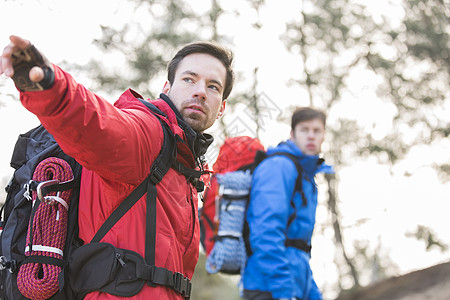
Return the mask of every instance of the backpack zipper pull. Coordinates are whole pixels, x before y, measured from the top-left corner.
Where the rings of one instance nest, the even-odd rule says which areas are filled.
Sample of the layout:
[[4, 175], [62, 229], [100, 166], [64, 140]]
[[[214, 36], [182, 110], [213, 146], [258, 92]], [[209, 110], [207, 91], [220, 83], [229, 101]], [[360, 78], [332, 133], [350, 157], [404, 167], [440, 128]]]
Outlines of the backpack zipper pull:
[[126, 264], [122, 258], [122, 255], [120, 253], [116, 253], [116, 258], [122, 266], [123, 267], [127, 266], [126, 265]]

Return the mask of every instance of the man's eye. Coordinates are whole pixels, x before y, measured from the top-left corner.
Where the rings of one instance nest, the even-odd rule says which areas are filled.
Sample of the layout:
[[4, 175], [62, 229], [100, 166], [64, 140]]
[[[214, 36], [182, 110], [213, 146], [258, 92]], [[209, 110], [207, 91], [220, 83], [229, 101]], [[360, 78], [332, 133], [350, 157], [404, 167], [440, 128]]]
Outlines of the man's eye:
[[189, 83], [194, 81], [193, 80], [192, 78], [191, 78], [185, 78], [182, 80]]
[[218, 87], [214, 85], [210, 85], [209, 88], [215, 90], [215, 91], [219, 91], [219, 88]]

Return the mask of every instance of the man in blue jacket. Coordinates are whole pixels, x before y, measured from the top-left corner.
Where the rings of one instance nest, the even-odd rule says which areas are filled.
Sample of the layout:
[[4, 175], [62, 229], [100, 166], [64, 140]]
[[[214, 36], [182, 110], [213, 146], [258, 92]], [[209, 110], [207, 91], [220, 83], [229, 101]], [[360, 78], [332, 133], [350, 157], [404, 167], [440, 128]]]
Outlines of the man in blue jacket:
[[[244, 298], [254, 300], [279, 299], [287, 299], [320, 300], [322, 296], [313, 278], [309, 262], [310, 258], [311, 240], [315, 223], [315, 219], [317, 204], [317, 189], [314, 178], [317, 173], [322, 172], [331, 173], [332, 169], [321, 160], [318, 155], [321, 151], [321, 146], [324, 140], [326, 117], [322, 111], [307, 107], [296, 109], [292, 117], [291, 126], [291, 139], [281, 143], [276, 148], [270, 148], [267, 152], [268, 157], [256, 168], [253, 177], [250, 203], [247, 214], [247, 219], [250, 231], [249, 239], [252, 253], [248, 259], [243, 278]], [[298, 169], [292, 158], [298, 162], [302, 168], [300, 189], [297, 180]], [[285, 155], [272, 155], [281, 152]]]

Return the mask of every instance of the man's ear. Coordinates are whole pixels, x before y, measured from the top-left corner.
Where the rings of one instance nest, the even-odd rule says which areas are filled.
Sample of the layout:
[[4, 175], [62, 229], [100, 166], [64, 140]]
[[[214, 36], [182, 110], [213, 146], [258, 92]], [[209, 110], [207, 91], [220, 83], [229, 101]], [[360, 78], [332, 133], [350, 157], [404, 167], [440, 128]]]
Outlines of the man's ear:
[[166, 81], [163, 88], [162, 93], [166, 94], [167, 95], [170, 90], [171, 86], [170, 82], [168, 81]]
[[223, 100], [221, 104], [221, 106], [219, 110], [219, 112], [217, 116], [217, 119], [219, 119], [224, 113], [226, 105], [227, 100]]
[[294, 132], [295, 131], [291, 130], [290, 135], [291, 139], [294, 139]]

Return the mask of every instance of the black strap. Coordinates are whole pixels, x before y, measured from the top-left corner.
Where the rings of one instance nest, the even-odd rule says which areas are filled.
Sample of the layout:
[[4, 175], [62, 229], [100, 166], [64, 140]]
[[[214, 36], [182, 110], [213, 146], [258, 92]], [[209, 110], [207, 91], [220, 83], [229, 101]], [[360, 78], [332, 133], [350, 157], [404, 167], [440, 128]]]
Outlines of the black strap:
[[147, 199], [147, 207], [146, 226], [145, 249], [145, 260], [148, 265], [155, 266], [156, 236], [156, 199], [157, 191], [156, 186], [149, 182], [148, 186]]
[[58, 266], [62, 268], [63, 268], [68, 265], [67, 261], [60, 259], [52, 257], [40, 255], [30, 255], [25, 258], [20, 264], [21, 265], [29, 263], [33, 263], [48, 264]]
[[160, 121], [164, 134], [164, 141], [160, 153], [153, 163], [149, 176], [150, 180], [147, 185], [147, 203], [146, 226], [145, 251], [145, 260], [148, 265], [155, 265], [156, 245], [156, 216], [157, 212], [156, 208], [157, 196], [157, 190], [156, 185], [161, 181], [163, 177], [168, 171], [176, 160], [177, 151], [176, 140], [174, 135], [166, 123], [160, 119]]
[[286, 241], [285, 243], [286, 247], [294, 247], [303, 251], [307, 253], [310, 253], [312, 247], [305, 241], [301, 239], [286, 239]]
[[244, 195], [237, 195], [227, 194], [223, 194], [223, 196], [222, 197], [227, 200], [233, 201], [234, 200], [249, 200], [250, 198], [250, 194]]
[[177, 161], [176, 160], [173, 164], [174, 169], [175, 169], [189, 179], [193, 178], [197, 178], [198, 180], [202, 174], [202, 172], [198, 170], [186, 167], [186, 166], [182, 164]]
[[36, 199], [32, 207], [29, 220], [29, 243], [28, 245], [30, 253], [32, 251], [32, 247], [34, 240], [34, 236], [33, 238], [34, 232], [34, 226], [33, 228], [34, 221], [34, 217], [37, 210], [41, 202], [37, 196]]
[[192, 285], [189, 279], [182, 274], [177, 272], [173, 272], [167, 269], [154, 266], [138, 264], [136, 272], [137, 278], [143, 279], [148, 282], [152, 282], [159, 285], [163, 285], [171, 288], [182, 295], [182, 296], [189, 299], [191, 293]]
[[239, 240], [240, 238], [240, 237], [232, 235], [216, 235], [211, 239], [215, 241], [220, 241], [224, 239], [229, 239], [227, 238]]

